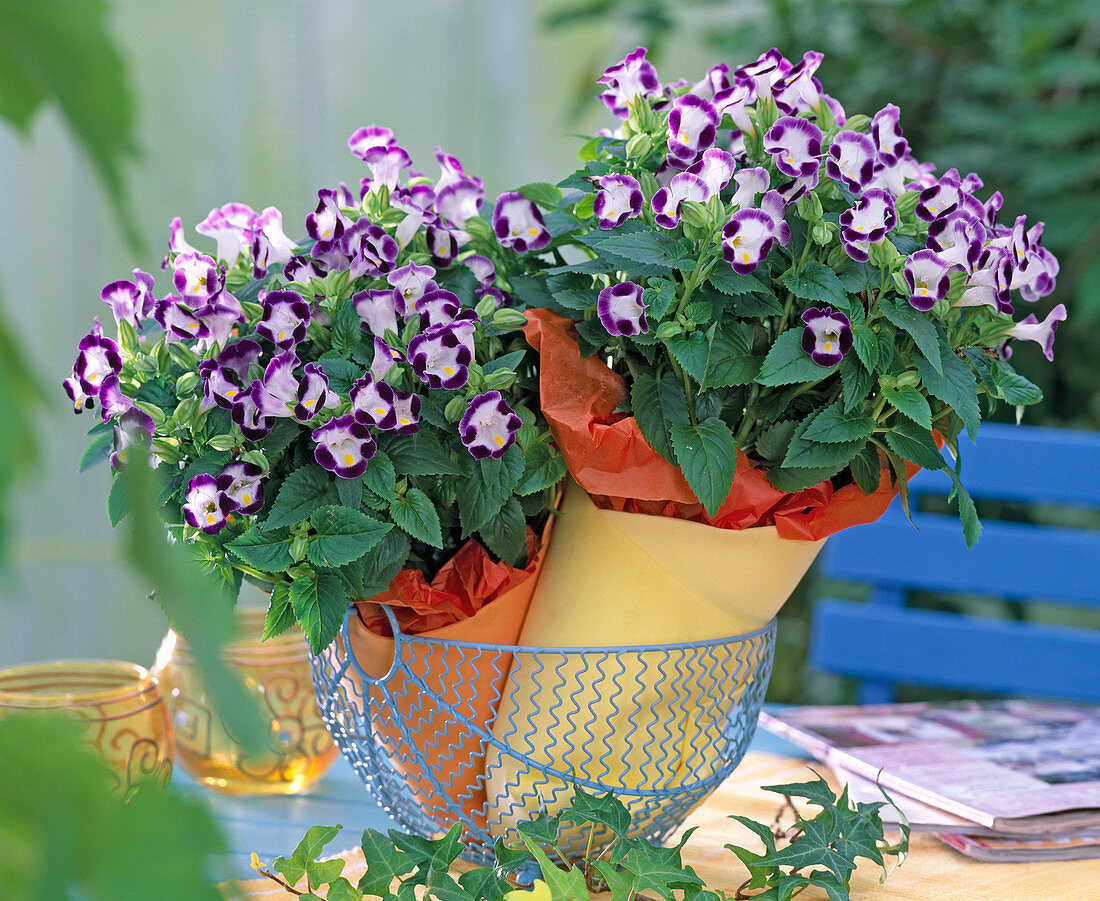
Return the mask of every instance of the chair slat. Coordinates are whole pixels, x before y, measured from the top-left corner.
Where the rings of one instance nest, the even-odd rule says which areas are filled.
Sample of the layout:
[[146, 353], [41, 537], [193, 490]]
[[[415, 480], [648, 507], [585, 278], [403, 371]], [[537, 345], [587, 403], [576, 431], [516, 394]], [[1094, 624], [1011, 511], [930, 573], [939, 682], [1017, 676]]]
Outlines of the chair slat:
[[828, 599], [819, 602], [812, 622], [811, 661], [821, 669], [863, 679], [945, 687], [998, 694], [1024, 694], [1100, 703], [1100, 633], [1040, 624], [987, 620], [925, 610], [881, 609], [864, 604]]

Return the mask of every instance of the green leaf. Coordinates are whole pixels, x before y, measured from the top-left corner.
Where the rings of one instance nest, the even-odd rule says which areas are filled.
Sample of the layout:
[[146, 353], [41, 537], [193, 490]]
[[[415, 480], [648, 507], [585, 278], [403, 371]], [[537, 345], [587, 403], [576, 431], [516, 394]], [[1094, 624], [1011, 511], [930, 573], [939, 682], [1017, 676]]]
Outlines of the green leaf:
[[869, 444], [851, 461], [850, 466], [853, 478], [865, 495], [871, 494], [878, 489], [881, 481], [882, 471], [877, 449], [873, 444]]
[[680, 852], [683, 843], [694, 830], [690, 828], [679, 846], [664, 848], [642, 841], [638, 842], [623, 856], [622, 867], [635, 875], [634, 886], [637, 893], [651, 891], [667, 899], [674, 898], [673, 890], [686, 888], [691, 885], [703, 885], [702, 879], [688, 866], [683, 865]]
[[361, 512], [340, 506], [325, 506], [313, 512], [310, 517], [310, 526], [315, 534], [310, 535], [306, 551], [306, 559], [316, 566], [324, 568], [338, 567], [356, 560], [372, 548], [393, 528], [392, 524], [381, 522]]
[[537, 182], [528, 184], [518, 188], [518, 192], [538, 205], [550, 210], [556, 210], [564, 197], [560, 188], [545, 182]]
[[899, 419], [885, 435], [886, 442], [892, 451], [904, 460], [930, 470], [938, 470], [944, 466], [944, 461], [937, 448], [929, 430], [908, 419]]
[[643, 300], [651, 330], [662, 320], [670, 307], [677, 300], [677, 288], [675, 283], [666, 279], [650, 278], [648, 287], [643, 290]]
[[337, 352], [344, 355], [349, 354], [351, 350], [359, 345], [363, 333], [360, 319], [351, 299], [339, 301], [331, 314], [332, 322], [331, 328], [332, 348]]
[[286, 529], [263, 530], [254, 524], [249, 530], [225, 545], [236, 556], [253, 568], [270, 573], [282, 573], [295, 563], [290, 551], [291, 541]]
[[1043, 394], [1040, 388], [1026, 378], [1015, 371], [1008, 363], [1001, 361], [994, 366], [993, 375], [994, 381], [1000, 398], [1013, 405], [1029, 405], [1039, 403], [1043, 398]]
[[693, 426], [689, 423], [673, 423], [671, 430], [671, 437], [677, 461], [689, 486], [703, 505], [707, 513], [713, 517], [729, 493], [734, 478], [736, 461], [734, 436], [728, 426], [719, 417], [712, 417]]
[[99, 436], [91, 443], [82, 456], [79, 465], [79, 472], [83, 472], [95, 465], [106, 462], [109, 458], [113, 448], [113, 433], [106, 433]]
[[337, 478], [334, 483], [341, 504], [353, 510], [359, 510], [362, 502], [363, 483], [362, 478], [355, 478], [351, 479]]
[[707, 363], [709, 356], [709, 343], [706, 336], [702, 332], [694, 331], [685, 336], [675, 336], [669, 339], [668, 344], [669, 350], [685, 371], [698, 383], [702, 383], [707, 376]]
[[829, 304], [836, 309], [844, 310], [848, 307], [847, 293], [842, 283], [833, 270], [818, 261], [808, 260], [802, 267], [800, 272], [788, 272], [784, 277], [784, 283], [795, 296], [802, 299]]
[[853, 346], [859, 359], [870, 373], [875, 371], [879, 361], [878, 342], [878, 337], [868, 325], [857, 325], [852, 328]]
[[395, 830], [390, 830], [389, 835], [395, 845], [413, 855], [420, 869], [429, 873], [446, 873], [452, 864], [464, 848], [462, 840], [462, 823], [455, 823], [441, 839], [430, 839], [415, 835], [408, 835], [400, 833]]
[[980, 422], [980, 411], [977, 395], [977, 383], [976, 378], [969, 364], [961, 359], [952, 352], [944, 353], [941, 369], [937, 370], [932, 367], [919, 355], [914, 358], [915, 367], [927, 392], [950, 406], [960, 417], [969, 435], [974, 439]]
[[841, 404], [834, 403], [820, 411], [801, 435], [804, 440], [814, 442], [835, 443], [869, 439], [875, 427], [875, 419], [868, 415], [859, 415], [843, 411]]
[[526, 520], [518, 500], [514, 497], [509, 497], [503, 508], [479, 529], [478, 533], [485, 546], [504, 562], [512, 566], [516, 566], [526, 550]]
[[843, 358], [839, 365], [843, 394], [843, 408], [846, 413], [861, 407], [876, 383], [874, 375], [865, 369], [857, 357], [850, 354]]
[[[316, 887], [327, 885], [340, 876], [345, 862], [338, 857], [324, 861], [312, 861], [306, 868], [307, 879], [309, 884]], [[331, 893], [326, 893], [328, 899], [332, 897]]]
[[113, 481], [108, 496], [108, 516], [112, 527], [117, 527], [130, 511], [130, 502], [127, 482], [116, 477]]
[[305, 874], [305, 865], [295, 860], [280, 856], [273, 861], [273, 869], [283, 875], [289, 884], [293, 885], [300, 881]]
[[810, 866], [824, 866], [837, 875], [841, 880], [846, 881], [855, 868], [854, 860], [832, 848], [828, 826], [816, 820], [804, 823], [804, 831], [799, 840], [762, 858], [760, 863], [775, 866], [802, 868]]
[[368, 463], [366, 470], [361, 478], [364, 485], [373, 492], [386, 500], [391, 502], [396, 499], [396, 474], [394, 466], [387, 454], [379, 449]]
[[633, 262], [657, 266], [671, 270], [690, 271], [695, 268], [696, 260], [689, 242], [665, 231], [646, 230], [627, 234], [617, 233], [601, 239], [592, 245], [597, 253], [609, 253]]
[[[413, 435], [400, 435], [389, 437], [382, 446], [397, 473], [403, 475], [461, 475], [461, 471], [452, 459], [450, 454], [444, 450], [436, 440], [424, 432]], [[366, 486], [371, 487], [369, 480]]]
[[342, 825], [330, 826], [322, 826], [316, 825], [309, 828], [293, 852], [292, 859], [303, 865], [316, 861], [326, 845], [336, 838], [342, 829]]
[[412, 871], [415, 865], [414, 856], [397, 847], [392, 839], [369, 827], [362, 834], [361, 846], [367, 868], [357, 887], [366, 894], [383, 898], [390, 897], [390, 886], [395, 879], [399, 879]]
[[480, 529], [492, 518], [497, 515], [510, 497], [523, 472], [525, 464], [522, 452], [514, 445], [501, 459], [487, 458], [481, 461], [475, 461], [471, 458], [462, 461], [470, 470], [455, 485], [461, 525], [463, 536], [469, 535]]
[[516, 495], [523, 496], [531, 495], [557, 484], [565, 477], [567, 470], [564, 459], [546, 441], [537, 440], [524, 449], [524, 469], [513, 491]]
[[836, 807], [837, 797], [826, 781], [820, 778], [798, 783], [776, 784], [761, 786], [761, 790], [796, 798], [802, 798], [824, 809]]
[[538, 863], [542, 880], [548, 889], [552, 901], [590, 901], [584, 874], [575, 866], [570, 866], [566, 871], [556, 866], [528, 833], [520, 829], [520, 836]]
[[326, 377], [331, 390], [345, 396], [349, 393], [354, 382], [363, 376], [363, 368], [350, 361], [339, 356], [325, 354], [318, 361], [322, 371]]
[[442, 548], [441, 526], [438, 514], [433, 503], [421, 489], [411, 487], [403, 497], [399, 497], [390, 505], [389, 512], [396, 525], [412, 537], [437, 548]]
[[261, 446], [265, 454], [269, 459], [273, 459], [302, 434], [303, 430], [295, 420], [289, 419], [279, 419], [265, 438], [261, 441]]
[[665, 372], [659, 379], [640, 373], [635, 376], [631, 388], [631, 408], [642, 434], [653, 449], [671, 464], [676, 462], [672, 452], [671, 429], [677, 423], [687, 424], [689, 420], [688, 409], [682, 386], [671, 373]]
[[952, 356], [949, 352], [945, 354], [941, 352], [941, 346], [939, 334], [932, 320], [925, 314], [912, 307], [906, 300], [885, 296], [879, 299], [879, 309], [887, 320], [910, 335], [932, 368], [937, 372], [942, 372], [941, 356]]
[[513, 297], [521, 301], [523, 306], [533, 308], [544, 308], [551, 305], [551, 298], [546, 283], [546, 277], [542, 275], [512, 275], [508, 277], [512, 288]]
[[982, 527], [974, 503], [962, 483], [957, 473], [950, 466], [943, 466], [944, 471], [951, 477], [954, 484], [954, 495], [963, 529], [965, 542], [968, 548], [972, 548], [981, 535]]
[[823, 367], [814, 362], [801, 348], [803, 329], [795, 327], [787, 330], [777, 338], [766, 356], [756, 379], [757, 383], [768, 387], [814, 381], [824, 378], [834, 372], [836, 367]]
[[775, 423], [762, 432], [756, 440], [756, 451], [764, 460], [778, 462], [785, 456], [794, 432], [798, 429], [801, 423], [796, 420], [786, 420]]
[[280, 581], [273, 586], [270, 603], [266, 616], [261, 640], [266, 641], [283, 633], [295, 625], [296, 621], [290, 602], [290, 582]]
[[326, 901], [362, 901], [363, 894], [344, 877], [340, 876], [331, 882], [325, 896]]
[[266, 519], [259, 527], [265, 530], [273, 530], [284, 526], [293, 525], [306, 519], [317, 509], [328, 504], [336, 503], [339, 499], [328, 473], [319, 466], [309, 464], [290, 473], [281, 485], [275, 501]]
[[907, 385], [895, 388], [883, 385], [880, 389], [883, 397], [898, 410], [907, 417], [927, 430], [932, 430], [932, 411], [927, 399], [919, 389], [911, 385]]
[[298, 577], [290, 585], [290, 602], [294, 613], [315, 655], [325, 649], [336, 638], [345, 614], [347, 598], [344, 584], [339, 577], [331, 573], [315, 573]]
[[807, 440], [796, 432], [788, 448], [783, 464], [783, 469], [831, 469], [836, 472], [843, 468], [867, 445], [867, 438], [859, 438], [849, 441], [827, 442], [815, 442]]
[[795, 493], [817, 485], [831, 478], [844, 469], [847, 461], [835, 465], [809, 468], [793, 467], [772, 468], [767, 475], [768, 481], [778, 490], [788, 493]]
[[411, 550], [410, 540], [399, 528], [388, 532], [381, 541], [353, 565], [361, 568], [364, 583], [361, 589], [362, 597], [372, 597], [386, 589], [394, 577], [404, 566]]
[[[718, 265], [709, 273], [708, 280], [713, 287], [722, 293], [731, 296], [752, 295], [761, 294], [774, 296], [774, 292], [766, 285], [754, 276], [737, 273], [731, 267]], [[777, 312], [783, 312], [780, 305]]]
[[594, 867], [606, 883], [611, 895], [610, 901], [632, 901], [635, 895], [634, 884], [634, 874], [621, 870], [615, 865], [603, 860], [598, 860], [593, 863]]
[[630, 826], [631, 818], [627, 808], [609, 791], [601, 795], [588, 794], [579, 786], [574, 785], [574, 797], [571, 805], [562, 811], [560, 818], [581, 824], [589, 823], [597, 823], [607, 826], [618, 836], [624, 835]]
[[704, 376], [700, 383], [703, 388], [735, 387], [752, 383], [756, 379], [763, 361], [752, 353], [753, 335], [751, 325], [736, 321], [726, 321], [711, 330], [709, 352]]

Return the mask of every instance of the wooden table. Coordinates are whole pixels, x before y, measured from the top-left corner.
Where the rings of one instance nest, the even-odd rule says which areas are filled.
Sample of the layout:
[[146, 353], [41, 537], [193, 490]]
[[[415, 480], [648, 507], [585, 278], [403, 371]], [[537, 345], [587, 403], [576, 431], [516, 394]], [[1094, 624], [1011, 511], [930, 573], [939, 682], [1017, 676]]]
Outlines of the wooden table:
[[[862, 859], [853, 880], [853, 901], [901, 901], [1100, 901], [1100, 860], [999, 864], [972, 861], [947, 847], [931, 836], [914, 834], [909, 859], [892, 871], [884, 884], [879, 884], [880, 869]], [[255, 850], [266, 864], [279, 854], [288, 855], [308, 825], [341, 823], [349, 827], [330, 848], [353, 848], [342, 855], [348, 862], [344, 873], [355, 882], [364, 870], [361, 854], [354, 848], [363, 827], [387, 828], [385, 815], [370, 801], [360, 784], [348, 785], [355, 775], [342, 762], [321, 783], [314, 794], [294, 799], [250, 799], [253, 814], [242, 817], [230, 811], [234, 804], [223, 804], [219, 815], [228, 827], [234, 847], [235, 875], [246, 869], [249, 850]], [[761, 785], [812, 779], [807, 760], [769, 752], [786, 746], [762, 734], [753, 744], [767, 750], [753, 750], [714, 795], [690, 817], [684, 828], [699, 827], [685, 846], [684, 857], [710, 888], [726, 890], [731, 895], [747, 874], [725, 845], [728, 841], [756, 848], [754, 836], [728, 816], [734, 812], [770, 824], [781, 805], [777, 795], [759, 790]], [[290, 901], [293, 897], [265, 879], [243, 883], [245, 897], [276, 901]], [[818, 901], [826, 896], [818, 890], [809, 890], [798, 897], [807, 901]], [[829, 777], [829, 771], [815, 764], [815, 769]]]

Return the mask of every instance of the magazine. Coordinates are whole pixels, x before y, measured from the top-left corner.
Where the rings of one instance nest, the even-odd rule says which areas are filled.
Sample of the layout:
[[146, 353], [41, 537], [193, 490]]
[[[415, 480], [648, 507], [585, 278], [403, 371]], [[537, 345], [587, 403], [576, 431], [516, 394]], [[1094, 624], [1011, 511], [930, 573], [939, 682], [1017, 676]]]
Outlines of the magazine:
[[[841, 773], [862, 778], [860, 799], [865, 799], [869, 781], [881, 801], [876, 782], [902, 805], [901, 797], [924, 806], [916, 818], [949, 833], [968, 831], [967, 822], [998, 834], [1047, 837], [1100, 829], [1100, 708], [1056, 703], [1011, 700], [1007, 701], [897, 704], [872, 706], [787, 708], [760, 714], [763, 727], [800, 746]], [[940, 813], [955, 818], [934, 822]]]
[[1079, 859], [1100, 857], [1100, 831], [1089, 834], [1043, 839], [976, 836], [959, 834], [937, 834], [936, 837], [956, 850], [974, 859], [995, 862], [1023, 862]]

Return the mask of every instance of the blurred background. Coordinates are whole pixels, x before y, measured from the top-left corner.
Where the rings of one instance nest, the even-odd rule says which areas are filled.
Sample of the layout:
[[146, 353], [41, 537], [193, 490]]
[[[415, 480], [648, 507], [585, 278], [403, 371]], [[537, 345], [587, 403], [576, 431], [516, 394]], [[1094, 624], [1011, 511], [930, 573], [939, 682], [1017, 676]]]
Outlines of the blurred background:
[[[1003, 222], [1022, 212], [1047, 223], [1043, 241], [1063, 264], [1057, 290], [1034, 310], [1041, 317], [1058, 301], [1069, 307], [1069, 319], [1059, 331], [1054, 366], [1025, 351], [1012, 360], [1047, 396], [1027, 414], [1030, 423], [1100, 428], [1100, 368], [1096, 364], [1100, 269], [1100, 10], [1093, 0], [682, 0], [444, 0], [317, 0], [311, 3], [196, 0], [39, 0], [34, 5], [0, 2], [0, 124], [0, 294], [9, 333], [43, 387], [43, 401], [16, 387], [13, 348], [0, 346], [0, 368], [12, 411], [0, 427], [0, 462], [13, 466], [32, 454], [14, 443], [16, 418], [32, 416], [38, 441], [34, 471], [8, 497], [8, 565], [0, 582], [0, 665], [58, 657], [116, 657], [148, 664], [167, 624], [145, 588], [129, 573], [107, 519], [108, 471], [77, 472], [94, 413], [75, 418], [60, 385], [94, 316], [109, 317], [98, 290], [137, 267], [159, 274], [171, 217], [180, 216], [195, 246], [213, 247], [192, 230], [211, 208], [232, 200], [282, 210], [287, 233], [297, 237], [321, 187], [357, 182], [366, 169], [347, 152], [346, 137], [361, 124], [390, 126], [419, 169], [435, 175], [434, 146], [440, 145], [486, 182], [487, 199], [526, 181], [559, 180], [572, 170], [580, 135], [613, 124], [597, 99], [596, 77], [640, 43], [647, 46], [663, 80], [697, 79], [714, 63], [744, 64], [774, 45], [794, 60], [811, 48], [827, 54], [818, 77], [849, 112], [872, 113], [889, 101], [901, 106], [903, 129], [918, 158], [978, 173], [1005, 197]], [[808, 679], [800, 663], [811, 595], [805, 586], [786, 608], [771, 700], [843, 700], [845, 686]], [[33, 73], [44, 100], [33, 110], [23, 109], [2, 88], [21, 67]], [[72, 12], [102, 9], [103, 43], [81, 53], [88, 23]]]

